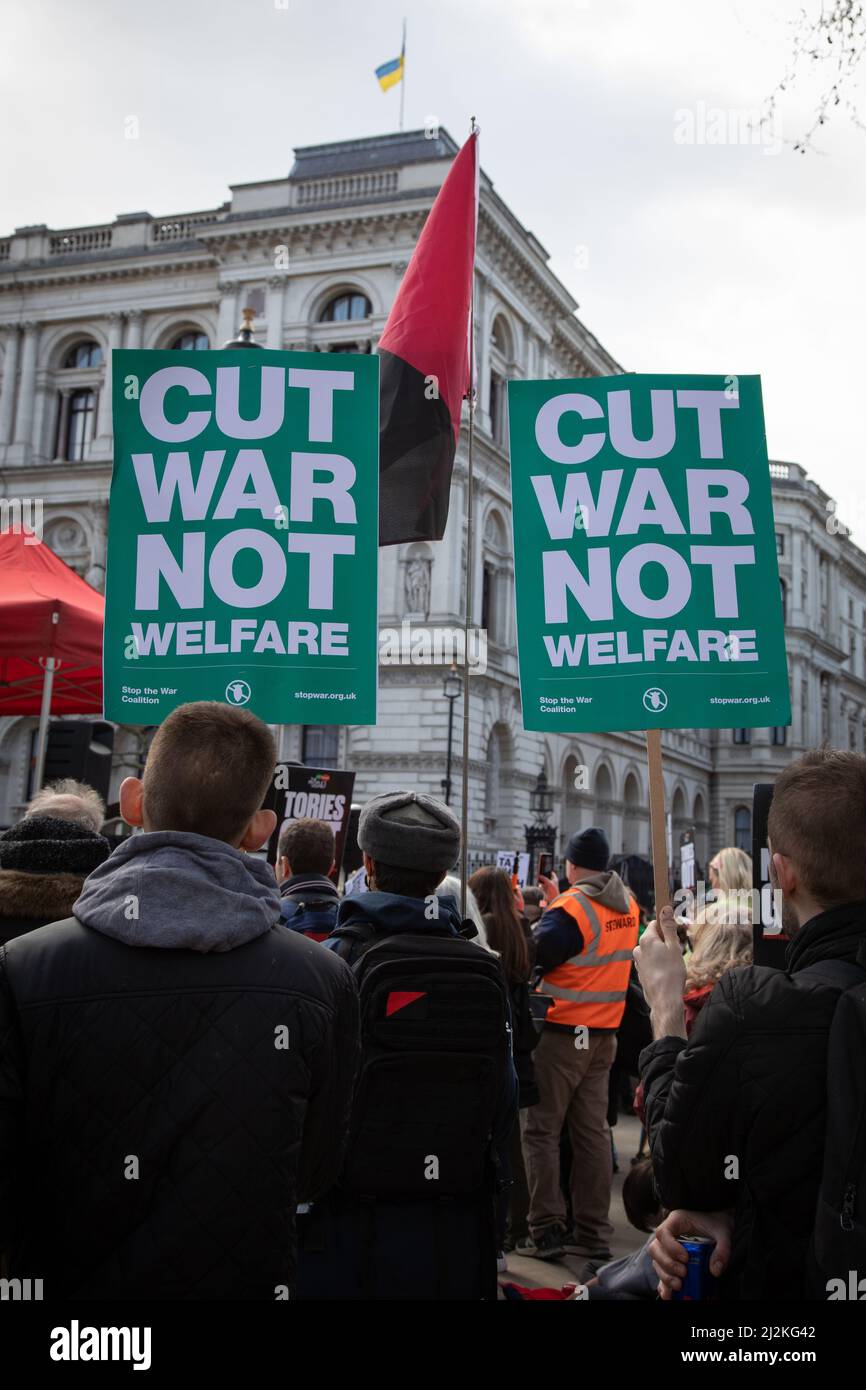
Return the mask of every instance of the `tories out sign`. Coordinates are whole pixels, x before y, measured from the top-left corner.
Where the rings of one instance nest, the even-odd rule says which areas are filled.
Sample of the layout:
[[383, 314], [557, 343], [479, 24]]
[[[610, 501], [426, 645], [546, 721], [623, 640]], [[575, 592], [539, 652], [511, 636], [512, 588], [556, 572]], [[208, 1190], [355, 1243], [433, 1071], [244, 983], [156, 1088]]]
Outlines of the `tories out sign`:
[[115, 461], [111, 488], [104, 649], [105, 717], [128, 723], [159, 723], [177, 704], [205, 698], [247, 707], [268, 722], [375, 724], [377, 679], [378, 442], [378, 357], [247, 350], [208, 353], [116, 351], [113, 355]]
[[609, 378], [508, 383], [519, 662], [524, 724], [528, 730], [562, 731], [783, 725], [791, 721], [784, 630], [759, 378], [755, 377], [661, 376], [622, 375]]
[[335, 882], [338, 877], [342, 863], [348, 830], [355, 776], [354, 771], [317, 769], [289, 764], [277, 764], [272, 789], [263, 804], [277, 813], [277, 825], [268, 847], [268, 861], [276, 864], [279, 839], [285, 826], [295, 820], [311, 818], [326, 822], [332, 830], [335, 840]]

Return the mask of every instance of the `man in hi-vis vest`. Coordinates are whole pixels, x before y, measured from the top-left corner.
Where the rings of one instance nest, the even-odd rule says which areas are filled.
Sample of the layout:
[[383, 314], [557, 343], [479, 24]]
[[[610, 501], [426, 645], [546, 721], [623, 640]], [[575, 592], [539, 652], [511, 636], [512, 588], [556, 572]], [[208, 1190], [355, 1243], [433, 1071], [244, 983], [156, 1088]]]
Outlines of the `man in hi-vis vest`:
[[[561, 895], [552, 879], [543, 881], [548, 904], [535, 933], [536, 963], [543, 977], [539, 989], [552, 1000], [534, 1058], [540, 1101], [520, 1114], [530, 1194], [529, 1224], [532, 1237], [520, 1251], [550, 1260], [572, 1253], [583, 1259], [582, 1282], [594, 1272], [594, 1266], [611, 1257], [610, 1241], [614, 1231], [609, 1219], [612, 1172], [610, 1133], [607, 1121], [609, 1073], [616, 1051], [616, 1033], [623, 1016], [634, 948], [638, 943], [639, 913], [637, 902], [617, 874], [608, 870], [609, 846], [604, 830], [592, 828], [571, 837], [566, 853], [569, 889]], [[565, 1202], [560, 1184], [560, 1135], [567, 1123], [573, 1155], [571, 1177], [573, 1231], [567, 1230]]]

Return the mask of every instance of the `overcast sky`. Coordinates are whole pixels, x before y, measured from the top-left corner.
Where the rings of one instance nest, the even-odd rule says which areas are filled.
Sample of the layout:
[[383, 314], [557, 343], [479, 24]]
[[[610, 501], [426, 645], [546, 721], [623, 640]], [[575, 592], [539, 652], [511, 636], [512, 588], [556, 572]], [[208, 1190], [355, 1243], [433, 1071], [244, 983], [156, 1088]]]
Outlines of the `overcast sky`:
[[[754, 144], [747, 121], [785, 72], [799, 0], [348, 0], [4, 0], [0, 58], [0, 236], [31, 222], [60, 228], [112, 220], [119, 213], [143, 209], [158, 215], [216, 206], [228, 198], [228, 184], [286, 175], [294, 147], [398, 129], [400, 87], [382, 95], [372, 69], [399, 53], [402, 17], [408, 18], [405, 128], [419, 128], [431, 114], [461, 140], [474, 113], [481, 126], [481, 163], [501, 195], [550, 252], [552, 267], [579, 301], [581, 318], [628, 370], [762, 374], [770, 456], [800, 462], [839, 503], [839, 513], [866, 547], [866, 493], [861, 421], [866, 227], [866, 135], [840, 113], [821, 134], [818, 153], [797, 154], [790, 145], [809, 126], [818, 86], [809, 76], [783, 99], [780, 126]], [[720, 108], [733, 142], [718, 142]], [[124, 137], [135, 116], [140, 138]]]

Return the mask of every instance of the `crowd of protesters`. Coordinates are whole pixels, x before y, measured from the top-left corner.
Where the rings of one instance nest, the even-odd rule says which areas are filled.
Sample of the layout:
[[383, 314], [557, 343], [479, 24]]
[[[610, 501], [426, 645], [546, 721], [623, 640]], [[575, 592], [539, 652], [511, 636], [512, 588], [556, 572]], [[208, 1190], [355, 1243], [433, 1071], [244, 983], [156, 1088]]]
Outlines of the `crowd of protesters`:
[[[827, 1270], [864, 1256], [863, 1048], [866, 1044], [866, 756], [821, 749], [794, 762], [777, 778], [769, 825], [769, 859], [788, 943], [784, 970], [752, 965], [752, 926], [741, 910], [753, 867], [742, 849], [721, 848], [707, 865], [712, 900], [687, 917], [665, 906], [655, 922], [611, 863], [604, 831], [576, 826], [565, 847], [564, 877], [519, 888], [505, 869], [484, 866], [460, 884], [460, 825], [447, 805], [409, 789], [376, 796], [363, 807], [357, 832], [364, 867], [338, 892], [333, 831], [311, 818], [282, 826], [273, 869], [260, 852], [277, 830], [275, 813], [262, 809], [276, 764], [272, 733], [249, 711], [204, 702], [179, 707], [156, 731], [143, 776], [122, 783], [119, 809], [133, 833], [113, 850], [101, 833], [105, 808], [92, 788], [68, 780], [38, 792], [19, 824], [0, 834], [0, 1276], [42, 1279], [46, 1298], [475, 1300], [526, 1295], [504, 1272], [509, 1251], [532, 1258], [555, 1292], [566, 1261], [586, 1299], [669, 1299], [682, 1289], [685, 1235], [710, 1237], [722, 1299], [828, 1298]], [[610, 1211], [615, 1156], [609, 1120], [624, 1098], [642, 1119], [641, 1147], [623, 1182], [623, 1207], [637, 1234], [632, 1253], [613, 1259]]]

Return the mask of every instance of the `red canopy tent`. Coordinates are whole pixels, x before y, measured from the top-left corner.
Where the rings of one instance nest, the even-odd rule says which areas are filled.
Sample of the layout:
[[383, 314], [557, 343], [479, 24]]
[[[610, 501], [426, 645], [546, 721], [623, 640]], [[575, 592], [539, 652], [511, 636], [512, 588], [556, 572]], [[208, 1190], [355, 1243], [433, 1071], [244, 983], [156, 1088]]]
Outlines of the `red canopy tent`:
[[40, 724], [35, 787], [40, 785], [50, 715], [102, 713], [102, 654], [104, 598], [29, 532], [0, 531], [0, 715], [40, 715]]

